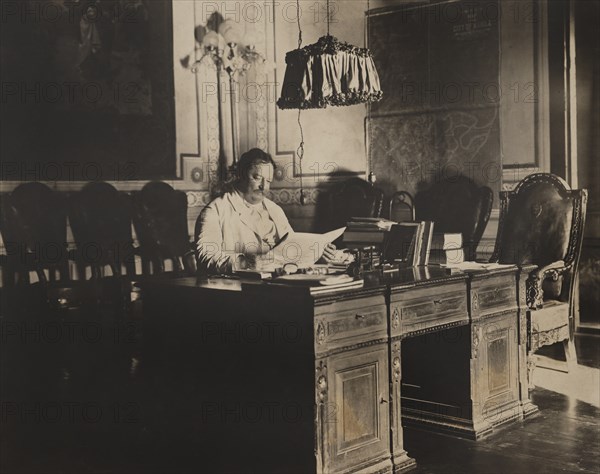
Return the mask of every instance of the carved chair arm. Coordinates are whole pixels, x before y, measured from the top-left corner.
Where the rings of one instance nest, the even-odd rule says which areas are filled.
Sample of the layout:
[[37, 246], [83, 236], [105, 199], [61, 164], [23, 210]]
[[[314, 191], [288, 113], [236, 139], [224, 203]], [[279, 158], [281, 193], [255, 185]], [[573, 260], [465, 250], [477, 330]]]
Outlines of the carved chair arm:
[[571, 264], [565, 264], [564, 260], [559, 260], [531, 272], [527, 281], [527, 304], [530, 309], [539, 309], [543, 307], [543, 301], [544, 295], [542, 286], [544, 281], [550, 278], [554, 281], [557, 281], [560, 275], [567, 271], [571, 268]]

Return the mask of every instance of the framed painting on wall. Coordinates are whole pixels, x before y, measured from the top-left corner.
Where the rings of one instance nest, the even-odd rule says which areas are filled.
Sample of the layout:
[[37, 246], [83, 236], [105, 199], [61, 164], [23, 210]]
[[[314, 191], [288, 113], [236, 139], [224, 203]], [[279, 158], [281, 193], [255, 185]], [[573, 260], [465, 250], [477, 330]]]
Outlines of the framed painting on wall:
[[3, 1], [2, 50], [0, 70], [2, 84], [1, 179], [11, 181], [141, 180], [176, 178], [172, 1], [112, 0], [78, 1], [27, 0], [16, 2]]

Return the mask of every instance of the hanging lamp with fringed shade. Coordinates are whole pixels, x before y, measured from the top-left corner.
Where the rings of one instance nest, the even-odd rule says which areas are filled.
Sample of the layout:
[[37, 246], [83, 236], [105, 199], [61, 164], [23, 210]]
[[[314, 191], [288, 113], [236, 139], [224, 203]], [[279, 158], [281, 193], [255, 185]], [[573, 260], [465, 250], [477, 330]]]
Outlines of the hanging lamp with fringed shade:
[[379, 101], [382, 97], [379, 77], [371, 53], [369, 49], [356, 47], [340, 41], [329, 34], [320, 38], [316, 43], [286, 53], [286, 70], [280, 98], [277, 102], [279, 109], [321, 109], [330, 106], [345, 106]]

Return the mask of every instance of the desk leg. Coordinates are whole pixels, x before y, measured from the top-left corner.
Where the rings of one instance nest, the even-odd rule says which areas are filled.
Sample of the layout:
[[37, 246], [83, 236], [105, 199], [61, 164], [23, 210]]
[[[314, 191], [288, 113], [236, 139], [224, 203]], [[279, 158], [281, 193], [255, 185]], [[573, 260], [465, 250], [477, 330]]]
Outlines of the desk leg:
[[477, 321], [470, 324], [471, 342], [470, 371], [471, 383], [470, 381], [471, 397], [471, 408], [472, 418], [471, 435], [473, 439], [479, 439], [490, 434], [493, 430], [493, 427], [489, 420], [486, 420], [484, 414], [490, 408], [486, 402], [488, 395], [482, 379], [487, 376], [490, 369], [487, 363], [487, 357], [481, 352], [485, 347], [486, 339], [484, 327]]
[[409, 457], [403, 446], [403, 433], [401, 413], [401, 338], [391, 342], [390, 360], [391, 386], [390, 420], [392, 441], [392, 461], [394, 468], [394, 473], [402, 472], [416, 467], [416, 461]]
[[528, 351], [528, 340], [529, 336], [528, 332], [527, 313], [526, 288], [526, 281], [528, 277], [528, 272], [520, 271], [518, 275], [518, 279], [517, 283], [519, 295], [518, 299], [519, 305], [518, 336], [519, 379], [520, 385], [520, 399], [524, 418], [530, 416], [538, 411], [538, 407], [533, 404], [529, 396], [529, 389], [532, 385], [532, 374], [535, 363]]

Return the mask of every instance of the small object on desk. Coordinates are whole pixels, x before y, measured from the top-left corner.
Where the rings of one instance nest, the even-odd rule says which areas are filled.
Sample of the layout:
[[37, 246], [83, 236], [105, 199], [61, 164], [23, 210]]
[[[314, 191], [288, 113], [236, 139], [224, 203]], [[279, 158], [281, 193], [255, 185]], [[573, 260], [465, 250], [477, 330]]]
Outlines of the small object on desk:
[[383, 263], [381, 267], [381, 269], [384, 274], [387, 273], [391, 273], [398, 272], [399, 270], [399, 264], [397, 263]]
[[434, 232], [432, 237], [431, 250], [445, 250], [461, 248], [463, 247], [462, 234], [460, 233], [452, 233]]
[[237, 270], [233, 273], [238, 277], [248, 279], [271, 279], [274, 273], [270, 271], [252, 270], [247, 269], [245, 270]]
[[309, 275], [325, 275], [330, 274], [328, 265], [324, 264], [315, 264], [315, 265], [297, 270], [300, 272], [298, 273], [303, 273]]
[[363, 272], [371, 270], [380, 266], [381, 262], [381, 255], [375, 246], [366, 246], [364, 247], [352, 250], [354, 257], [354, 264], [351, 269], [353, 275], [361, 277]]
[[412, 262], [409, 262], [404, 259], [394, 259], [393, 262], [394, 265], [399, 265], [397, 266], [401, 269], [406, 268], [411, 268], [413, 267]]
[[400, 268], [399, 264], [395, 263], [384, 263], [381, 267], [381, 274], [384, 280], [387, 280], [398, 276], [400, 272]]
[[440, 265], [441, 267], [449, 269], [454, 269], [464, 271], [491, 270], [514, 267], [516, 265], [512, 264], [488, 263], [483, 263], [472, 261], [465, 261], [453, 264], [451, 263], [444, 265]]
[[314, 284], [315, 285], [319, 284], [321, 280], [324, 280], [329, 277], [326, 275], [317, 275], [301, 273], [295, 273], [297, 274], [283, 275], [278, 277], [272, 280], [278, 283], [286, 283], [308, 285]]
[[464, 257], [465, 257], [463, 248], [449, 248], [445, 250], [434, 249], [430, 253], [429, 264], [450, 265], [460, 264], [464, 261]]
[[322, 285], [330, 286], [333, 285], [338, 285], [353, 282], [354, 280], [351, 276], [344, 274], [340, 275], [332, 276], [330, 276], [318, 282]]
[[290, 262], [283, 265], [281, 274], [294, 274], [298, 272], [299, 268], [299, 266], [295, 263]]
[[381, 254], [375, 246], [367, 246], [362, 249], [362, 256], [363, 256], [362, 260], [363, 270], [370, 270], [374, 268], [379, 266], [381, 262]]

